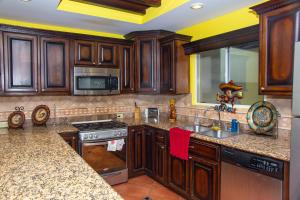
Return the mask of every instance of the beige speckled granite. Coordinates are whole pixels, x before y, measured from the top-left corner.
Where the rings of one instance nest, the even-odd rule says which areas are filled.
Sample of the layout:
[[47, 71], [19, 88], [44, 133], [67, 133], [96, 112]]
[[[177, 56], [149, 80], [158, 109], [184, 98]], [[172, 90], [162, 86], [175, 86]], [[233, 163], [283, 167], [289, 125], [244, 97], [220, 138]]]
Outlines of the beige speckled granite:
[[69, 126], [58, 126], [54, 128], [26, 128], [25, 130], [9, 131], [4, 129], [0, 129], [0, 199], [23, 199], [56, 199], [76, 199], [119, 200], [123, 199], [67, 144], [63, 140], [57, 133], [74, 130], [74, 128]]
[[[192, 134], [191, 137], [200, 139], [206, 141], [216, 143], [225, 146], [230, 147], [249, 152], [270, 157], [281, 160], [286, 161], [290, 161], [290, 131], [284, 130], [280, 130], [278, 139], [273, 139], [272, 137], [255, 135], [255, 134], [249, 132], [247, 133], [239, 134], [239, 135], [223, 139], [219, 139], [195, 133]], [[129, 118], [121, 120], [126, 123], [130, 126], [141, 125], [150, 125], [150, 126], [166, 130], [168, 130], [173, 127], [183, 127], [187, 125], [191, 125], [191, 122], [187, 121], [176, 121], [175, 123], [171, 123], [167, 118], [162, 117], [158, 123], [150, 122], [146, 122], [143, 120], [134, 120], [133, 118]]]

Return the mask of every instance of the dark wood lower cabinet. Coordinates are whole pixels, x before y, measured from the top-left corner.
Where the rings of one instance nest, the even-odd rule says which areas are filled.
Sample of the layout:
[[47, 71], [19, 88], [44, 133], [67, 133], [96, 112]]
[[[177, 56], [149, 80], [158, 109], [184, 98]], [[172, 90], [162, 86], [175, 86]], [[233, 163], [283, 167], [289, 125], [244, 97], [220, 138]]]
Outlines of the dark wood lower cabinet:
[[132, 177], [141, 175], [145, 173], [144, 171], [143, 154], [143, 134], [144, 130], [142, 126], [136, 126], [134, 127], [130, 127], [128, 130], [128, 161], [129, 177]]
[[144, 156], [145, 170], [147, 174], [147, 175], [152, 176], [154, 175], [153, 168], [154, 170], [154, 159], [155, 161], [154, 152], [154, 146], [153, 144], [154, 140], [153, 129], [147, 128], [145, 128], [144, 131]]
[[189, 178], [188, 161], [183, 160], [170, 155], [169, 156], [169, 166], [168, 171], [169, 169], [168, 177], [168, 181], [169, 187], [178, 193], [185, 197], [187, 197], [189, 196], [188, 191]]
[[67, 143], [77, 152], [78, 152], [78, 132], [62, 132], [64, 133], [59, 133], [60, 135], [66, 142]]
[[195, 156], [190, 156], [189, 162], [190, 162], [189, 168], [190, 174], [190, 195], [191, 199], [196, 200], [217, 200], [219, 195], [218, 194], [218, 179], [219, 175], [218, 170], [218, 163], [214, 161], [212, 161]]

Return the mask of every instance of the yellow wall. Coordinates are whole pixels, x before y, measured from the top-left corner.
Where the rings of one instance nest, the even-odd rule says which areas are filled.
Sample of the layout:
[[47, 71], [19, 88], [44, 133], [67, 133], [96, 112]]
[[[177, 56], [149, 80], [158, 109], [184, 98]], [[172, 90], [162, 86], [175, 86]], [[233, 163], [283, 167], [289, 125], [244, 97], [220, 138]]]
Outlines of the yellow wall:
[[119, 34], [104, 32], [89, 30], [80, 29], [61, 26], [48, 25], [42, 24], [33, 23], [21, 21], [12, 20], [6, 19], [1, 19], [0, 17], [0, 24], [4, 24], [11, 25], [20, 26], [30, 28], [35, 28], [39, 29], [57, 31], [74, 33], [91, 35], [107, 37], [118, 38], [124, 38], [123, 35]]
[[[201, 39], [212, 36], [239, 29], [254, 25], [260, 23], [257, 15], [247, 7], [230, 13], [210, 20], [185, 28], [181, 30], [177, 31], [177, 33], [189, 35], [193, 37], [192, 40], [196, 40]], [[193, 106], [197, 103], [196, 100], [196, 55], [192, 55], [190, 58], [190, 76], [191, 80], [190, 85], [191, 85], [192, 101]]]

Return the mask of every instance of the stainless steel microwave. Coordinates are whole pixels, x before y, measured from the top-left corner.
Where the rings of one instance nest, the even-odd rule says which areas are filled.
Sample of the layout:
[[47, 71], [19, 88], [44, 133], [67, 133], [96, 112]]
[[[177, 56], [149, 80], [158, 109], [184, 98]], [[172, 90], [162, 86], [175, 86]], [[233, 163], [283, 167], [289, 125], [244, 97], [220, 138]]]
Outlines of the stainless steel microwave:
[[120, 71], [119, 69], [111, 68], [101, 68], [91, 67], [85, 66], [87, 67], [81, 67], [75, 66], [74, 69], [74, 95], [102, 95], [119, 94], [120, 92], [119, 79], [120, 81]]

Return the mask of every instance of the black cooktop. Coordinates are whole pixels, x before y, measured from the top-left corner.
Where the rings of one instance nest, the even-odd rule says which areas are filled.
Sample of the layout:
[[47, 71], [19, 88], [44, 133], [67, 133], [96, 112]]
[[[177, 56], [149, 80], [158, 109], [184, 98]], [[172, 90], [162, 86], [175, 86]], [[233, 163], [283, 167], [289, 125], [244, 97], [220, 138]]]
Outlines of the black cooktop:
[[92, 122], [84, 123], [86, 122], [73, 124], [73, 126], [80, 130], [81, 131], [89, 131], [106, 130], [115, 129], [126, 128], [127, 126], [127, 124], [125, 123], [114, 121], [106, 121], [102, 122]]

